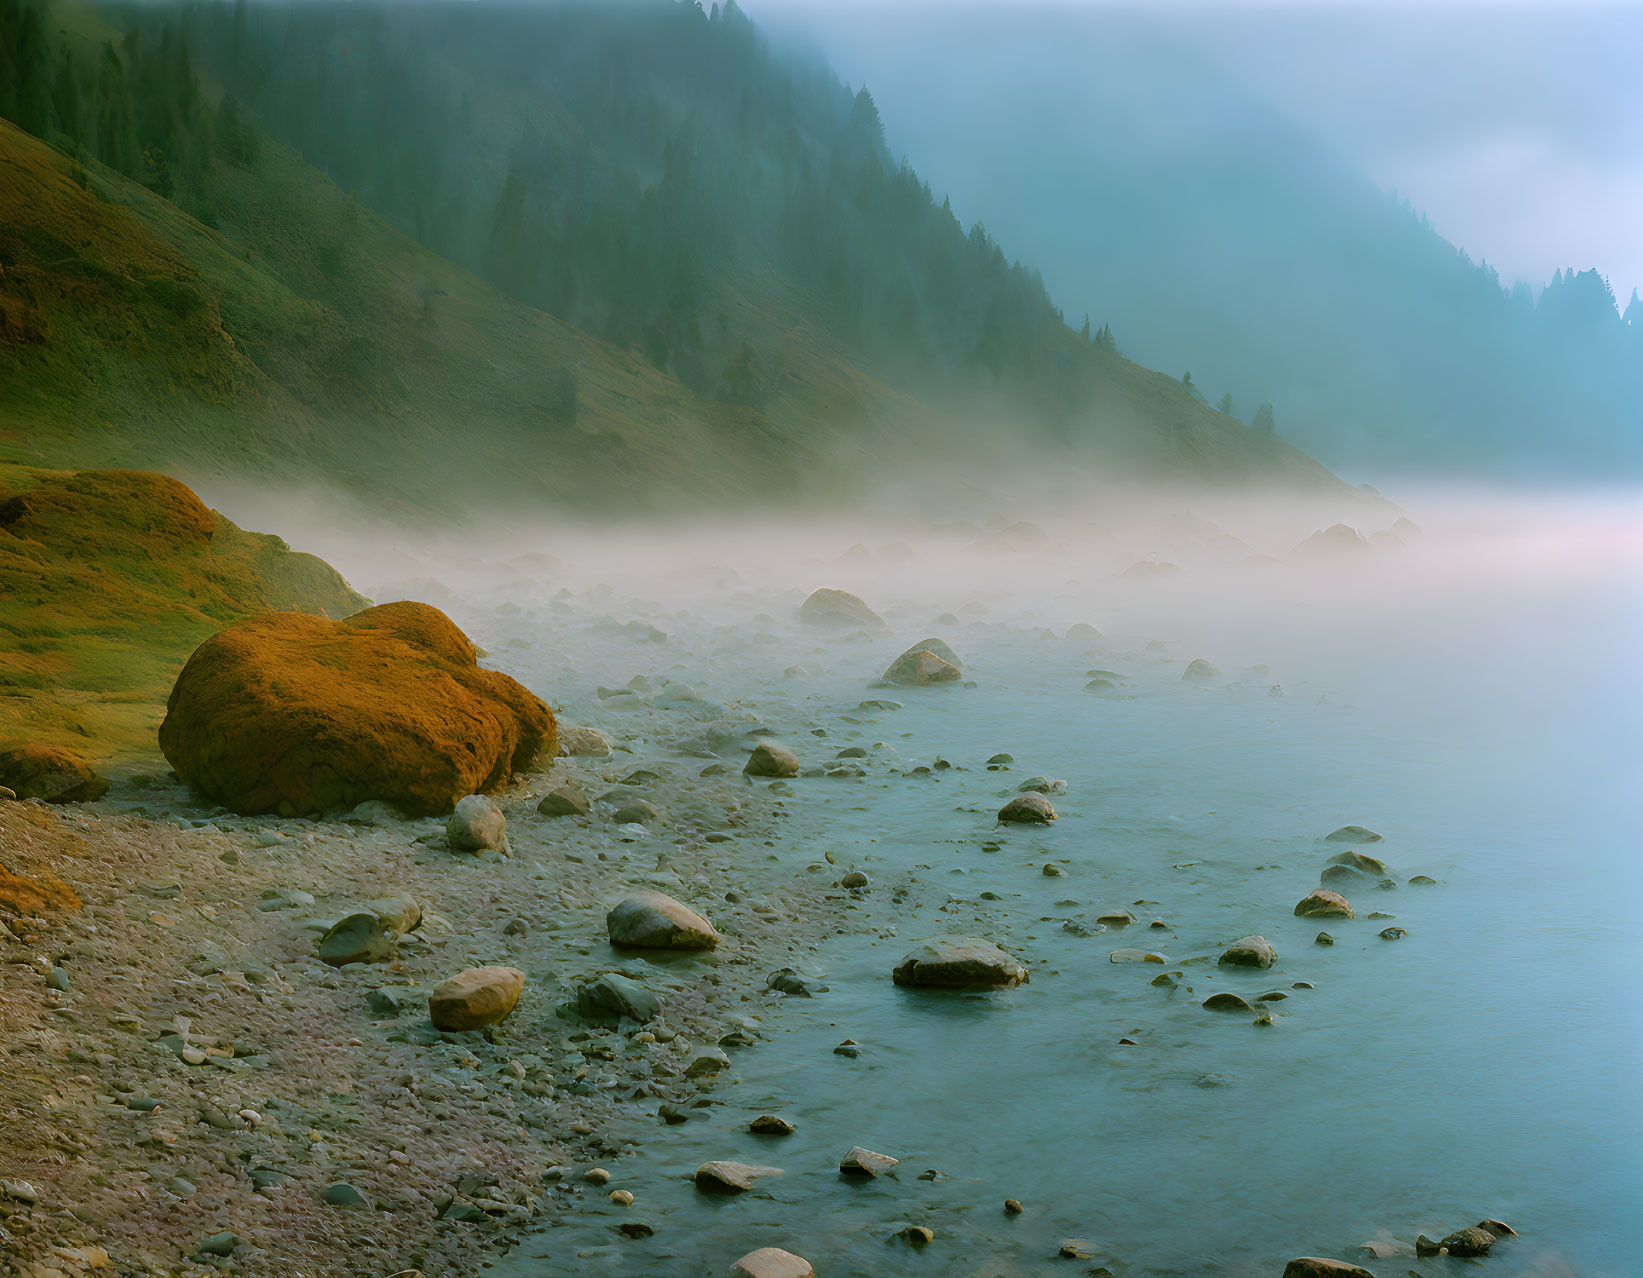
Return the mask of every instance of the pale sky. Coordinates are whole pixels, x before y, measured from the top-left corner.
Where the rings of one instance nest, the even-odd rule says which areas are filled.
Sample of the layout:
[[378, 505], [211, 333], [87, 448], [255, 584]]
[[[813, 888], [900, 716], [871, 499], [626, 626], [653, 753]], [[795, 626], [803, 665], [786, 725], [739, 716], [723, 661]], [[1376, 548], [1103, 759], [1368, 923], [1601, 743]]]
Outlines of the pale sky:
[[[1445, 238], [1497, 267], [1504, 280], [1542, 285], [1559, 267], [1598, 268], [1610, 281], [1623, 307], [1633, 286], [1643, 292], [1643, 5], [1621, 3], [1388, 3], [1194, 4], [1182, 2], [1147, 5], [1147, 18], [1303, 126], [1378, 184], [1407, 196]], [[845, 79], [874, 87], [904, 67], [926, 77], [940, 69], [927, 65], [967, 22], [963, 6], [918, 0], [873, 4], [808, 0], [742, 0], [751, 18], [775, 31], [807, 32]], [[985, 11], [1011, 15], [1017, 58], [1042, 25], [1049, 55], [1064, 64], [1079, 39], [1098, 39], [1103, 0], [991, 0]], [[943, 40], [922, 46], [917, 29], [927, 19], [944, 27]], [[894, 148], [897, 116], [886, 110]]]

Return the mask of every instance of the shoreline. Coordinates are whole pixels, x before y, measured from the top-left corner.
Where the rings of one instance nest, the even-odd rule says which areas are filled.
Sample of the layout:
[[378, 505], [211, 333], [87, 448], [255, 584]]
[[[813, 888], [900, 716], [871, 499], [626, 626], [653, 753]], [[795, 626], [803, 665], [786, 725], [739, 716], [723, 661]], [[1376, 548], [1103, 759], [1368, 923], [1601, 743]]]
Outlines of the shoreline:
[[[137, 777], [90, 806], [0, 803], [0, 830], [13, 871], [60, 874], [84, 903], [0, 938], [0, 1009], [10, 1024], [0, 1102], [13, 1119], [0, 1160], [0, 1273], [300, 1272], [310, 1277], [377, 1272], [465, 1273], [581, 1199], [581, 1174], [640, 1139], [656, 1104], [691, 1105], [713, 1090], [713, 1065], [760, 1034], [753, 1001], [768, 973], [816, 946], [849, 894], [748, 854], [773, 837], [781, 795], [731, 769], [648, 747], [636, 730], [606, 757], [559, 759], [495, 796], [507, 815], [511, 856], [449, 851], [442, 820], [244, 818], [201, 814], [182, 789]], [[707, 913], [726, 941], [708, 955], [638, 955], [610, 949], [604, 931], [605, 908], [630, 887], [656, 887]], [[426, 990], [455, 971], [494, 962], [525, 970], [525, 995], [511, 1017], [485, 1031], [440, 1034], [426, 1019]], [[319, 925], [386, 895], [411, 895], [425, 910], [421, 928], [402, 938], [395, 961], [330, 968], [315, 956]], [[568, 778], [594, 793], [641, 790], [667, 814], [650, 834], [592, 817], [540, 817], [535, 802]], [[574, 1013], [575, 985], [603, 971], [633, 975], [663, 997], [663, 1011], [649, 1024], [594, 1025]], [[381, 988], [410, 988], [403, 1013], [375, 1011], [366, 996]], [[198, 1249], [226, 1233], [237, 1239], [226, 1257]], [[622, 787], [640, 763], [655, 779]]]

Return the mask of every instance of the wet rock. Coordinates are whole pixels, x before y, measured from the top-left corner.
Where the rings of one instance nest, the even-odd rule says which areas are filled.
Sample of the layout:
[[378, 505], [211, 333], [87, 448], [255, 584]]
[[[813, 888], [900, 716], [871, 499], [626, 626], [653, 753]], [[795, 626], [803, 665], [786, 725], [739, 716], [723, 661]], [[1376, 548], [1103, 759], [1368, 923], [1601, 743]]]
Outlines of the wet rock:
[[583, 1179], [587, 1182], [596, 1186], [602, 1186], [609, 1183], [611, 1176], [610, 1171], [595, 1166], [583, 1174]]
[[657, 994], [638, 981], [618, 973], [606, 973], [580, 986], [576, 993], [577, 1009], [584, 1018], [598, 1020], [627, 1018], [641, 1022], [649, 1021], [659, 1014], [662, 1001]]
[[590, 812], [591, 804], [585, 793], [577, 786], [567, 784], [558, 787], [551, 791], [540, 800], [537, 806], [538, 813], [544, 816], [551, 817], [586, 815]]
[[1096, 693], [1102, 693], [1116, 690], [1119, 685], [1111, 679], [1104, 677], [1097, 677], [1089, 680], [1084, 686], [1084, 691]]
[[1368, 887], [1372, 882], [1368, 877], [1350, 866], [1336, 864], [1327, 865], [1320, 873], [1320, 886], [1338, 888]]
[[766, 1114], [753, 1119], [749, 1124], [749, 1131], [756, 1134], [785, 1136], [793, 1133], [795, 1129], [793, 1124], [780, 1116]]
[[1095, 627], [1087, 623], [1079, 622], [1070, 626], [1065, 633], [1064, 639], [1074, 641], [1099, 641], [1102, 637], [1101, 632]]
[[1008, 801], [997, 813], [997, 821], [1001, 823], [1048, 823], [1057, 820], [1056, 810], [1044, 795], [1036, 792], [1028, 792], [1017, 796]]
[[1212, 663], [1204, 659], [1194, 659], [1185, 669], [1181, 677], [1183, 681], [1194, 682], [1209, 682], [1221, 676], [1221, 671]]
[[196, 1257], [204, 1256], [225, 1257], [231, 1255], [240, 1243], [236, 1234], [226, 1231], [202, 1238], [195, 1244], [194, 1253]]
[[1334, 917], [1351, 919], [1355, 916], [1351, 905], [1338, 893], [1328, 889], [1320, 888], [1311, 892], [1297, 904], [1293, 912], [1296, 917]]
[[719, 1047], [704, 1047], [695, 1052], [685, 1066], [683, 1072], [685, 1077], [694, 1079], [714, 1076], [730, 1066], [729, 1056]]
[[869, 876], [859, 871], [852, 871], [843, 876], [840, 881], [840, 886], [847, 889], [857, 891], [865, 889], [870, 885]]
[[1347, 1262], [1317, 1257], [1303, 1257], [1292, 1261], [1286, 1266], [1283, 1278], [1375, 1278], [1370, 1272]]
[[1314, 945], [1329, 947], [1334, 945], [1334, 938], [1327, 932], [1321, 931], [1316, 935]]
[[1517, 1231], [1510, 1226], [1501, 1221], [1493, 1219], [1486, 1219], [1479, 1222], [1477, 1227], [1493, 1234], [1497, 1237], [1518, 1237]]
[[648, 1223], [641, 1221], [623, 1221], [617, 1227], [621, 1233], [630, 1238], [639, 1239], [651, 1237], [655, 1232], [655, 1228]]
[[443, 1031], [475, 1030], [499, 1022], [513, 1011], [523, 991], [525, 979], [524, 972], [510, 967], [490, 966], [465, 970], [435, 986], [429, 997], [429, 1015], [435, 1027]]
[[1374, 843], [1382, 841], [1383, 836], [1360, 825], [1353, 824], [1342, 827], [1325, 836], [1325, 841], [1339, 843]]
[[1240, 995], [1223, 991], [1210, 996], [1201, 1004], [1205, 1009], [1220, 1012], [1252, 1013], [1257, 1009]]
[[1109, 961], [1113, 963], [1144, 963], [1167, 964], [1168, 958], [1160, 953], [1131, 948], [1115, 950], [1109, 955]]
[[743, 770], [746, 775], [758, 777], [793, 777], [799, 774], [800, 765], [797, 757], [790, 749], [772, 742], [760, 742], [751, 752]]
[[1025, 793], [1031, 791], [1046, 795], [1064, 793], [1066, 789], [1066, 781], [1051, 779], [1041, 776], [1034, 776], [1021, 783], [1017, 788], [1018, 792]]
[[1394, 941], [1403, 939], [1408, 935], [1404, 928], [1394, 926], [1383, 929], [1379, 934], [1380, 939], [1388, 941]]
[[1062, 922], [1062, 931], [1077, 937], [1087, 937], [1099, 934], [1108, 930], [1105, 924], [1089, 923], [1083, 920], [1075, 919], [1069, 919]]
[[1497, 1240], [1497, 1234], [1480, 1226], [1473, 1226], [1452, 1233], [1435, 1243], [1423, 1234], [1416, 1237], [1416, 1253], [1420, 1256], [1442, 1254], [1457, 1258], [1475, 1258], [1487, 1254]]
[[561, 726], [557, 735], [562, 755], [574, 757], [601, 757], [609, 755], [612, 750], [612, 743], [605, 734], [594, 728], [585, 726]]
[[922, 1247], [934, 1241], [935, 1236], [932, 1230], [924, 1226], [909, 1224], [896, 1232], [895, 1239], [917, 1247]]
[[833, 1054], [852, 1059], [858, 1058], [861, 1054], [861, 1045], [853, 1039], [847, 1039], [833, 1048]]
[[638, 800], [624, 805], [614, 812], [611, 819], [615, 824], [627, 824], [631, 823], [646, 824], [658, 822], [661, 818], [661, 811], [653, 804], [644, 800]]
[[1064, 876], [1064, 870], [1059, 866], [1052, 863], [1045, 863], [1041, 869], [1041, 875], [1045, 877], [1060, 877]]
[[893, 971], [893, 980], [899, 985], [927, 987], [1012, 986], [1028, 980], [1028, 971], [1023, 965], [988, 940], [976, 937], [949, 936], [934, 938], [911, 951]]
[[899, 1163], [898, 1159], [857, 1146], [850, 1149], [841, 1159], [839, 1167], [841, 1174], [858, 1177], [876, 1177], [889, 1171]]
[[870, 753], [866, 748], [859, 746], [850, 746], [839, 750], [835, 756], [836, 759], [855, 759], [868, 758]]
[[766, 987], [784, 994], [807, 998], [829, 990], [827, 985], [797, 972], [791, 968], [781, 968], [769, 974]]
[[1380, 859], [1352, 850], [1348, 850], [1334, 854], [1328, 858], [1327, 865], [1347, 867], [1367, 876], [1378, 878], [1388, 874], [1388, 867]]
[[1251, 935], [1236, 940], [1218, 958], [1218, 965], [1270, 968], [1276, 959], [1276, 954], [1272, 946], [1263, 936]]
[[425, 992], [414, 987], [381, 987], [370, 991], [365, 996], [368, 1007], [374, 1012], [383, 1016], [395, 1016], [412, 1007], [421, 1004], [426, 997]]
[[856, 595], [841, 590], [821, 588], [812, 592], [801, 605], [798, 611], [799, 618], [805, 625], [837, 631], [862, 628], [874, 631], [881, 631], [889, 629], [884, 620]]
[[642, 889], [629, 894], [608, 912], [606, 921], [610, 944], [622, 948], [693, 950], [711, 949], [719, 944], [720, 936], [707, 920], [672, 897], [657, 891]]
[[1119, 909], [1117, 910], [1105, 910], [1097, 916], [1097, 922], [1106, 927], [1123, 929], [1135, 922], [1135, 916], [1126, 910]]
[[634, 1202], [634, 1197], [631, 1192], [621, 1189], [610, 1191], [608, 1197], [609, 1201], [619, 1206], [632, 1206]]
[[449, 812], [458, 798], [502, 784], [542, 753], [556, 750], [556, 725], [550, 708], [505, 674], [479, 668], [476, 648], [444, 614], [426, 604], [398, 602], [364, 610], [339, 622], [301, 612], [271, 611], [227, 627], [197, 647], [177, 678], [159, 734], [161, 748], [181, 779], [238, 814], [278, 811], [289, 816], [354, 807], [367, 799], [383, 799], [414, 817]]
[[815, 1278], [814, 1271], [809, 1262], [794, 1254], [778, 1248], [766, 1247], [747, 1254], [733, 1264], [728, 1271], [728, 1278]]
[[342, 1208], [355, 1208], [369, 1210], [371, 1205], [364, 1195], [353, 1186], [344, 1182], [337, 1182], [327, 1187], [321, 1194], [322, 1201], [331, 1206]]
[[448, 819], [446, 831], [448, 846], [455, 851], [473, 852], [504, 847], [506, 820], [501, 810], [494, 801], [483, 795], [471, 794], [461, 799]]
[[1006, 1199], [1004, 1203], [1004, 1210], [1007, 1215], [1018, 1215], [1023, 1213], [1024, 1209], [1023, 1205], [1017, 1200], [1013, 1199]]
[[1436, 880], [1427, 875], [1416, 875], [1409, 879], [1410, 885], [1421, 886], [1436, 886]]
[[708, 1161], [698, 1167], [693, 1177], [696, 1188], [704, 1193], [727, 1194], [738, 1194], [751, 1189], [758, 1180], [785, 1174], [782, 1170], [774, 1167], [727, 1161]]
[[962, 679], [962, 669], [955, 659], [949, 660], [925, 645], [945, 646], [934, 640], [926, 640], [923, 645], [916, 645], [897, 657], [884, 672], [882, 678], [885, 682], [901, 685], [930, 685], [954, 682]]
[[319, 942], [318, 955], [323, 962], [336, 967], [355, 962], [378, 962], [392, 960], [397, 954], [397, 934], [390, 930], [374, 913], [362, 911], [345, 916], [325, 933]]
[[0, 782], [15, 800], [37, 798], [53, 804], [88, 802], [98, 799], [107, 791], [110, 783], [95, 772], [83, 758], [71, 750], [51, 745], [30, 743], [0, 750]]

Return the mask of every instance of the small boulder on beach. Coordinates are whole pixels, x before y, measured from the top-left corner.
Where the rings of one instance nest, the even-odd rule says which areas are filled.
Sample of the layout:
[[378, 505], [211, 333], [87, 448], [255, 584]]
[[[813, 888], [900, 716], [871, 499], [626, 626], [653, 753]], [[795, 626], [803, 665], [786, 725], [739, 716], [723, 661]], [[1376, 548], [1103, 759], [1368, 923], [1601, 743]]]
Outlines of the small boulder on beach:
[[576, 994], [577, 1010], [584, 1018], [592, 1020], [611, 1020], [625, 1018], [640, 1022], [649, 1021], [660, 1013], [661, 997], [640, 982], [618, 973], [606, 973], [578, 987]]
[[98, 799], [108, 790], [110, 783], [94, 771], [79, 755], [68, 749], [44, 744], [27, 744], [0, 750], [0, 784], [10, 791], [15, 799], [38, 798], [53, 804], [88, 802]]
[[1335, 917], [1351, 919], [1355, 917], [1353, 909], [1346, 899], [1336, 892], [1325, 888], [1320, 888], [1312, 891], [1296, 905], [1293, 912], [1296, 917]]
[[811, 593], [799, 607], [798, 616], [804, 624], [821, 629], [837, 630], [862, 629], [881, 631], [889, 629], [884, 620], [856, 595], [838, 589], [820, 588]]
[[461, 1031], [478, 1029], [501, 1021], [513, 1011], [523, 992], [525, 977], [523, 972], [512, 967], [490, 966], [468, 969], [438, 984], [429, 995], [429, 1015], [436, 1029], [448, 1031]]
[[537, 813], [547, 817], [557, 817], [575, 815], [587, 815], [591, 809], [591, 804], [585, 793], [577, 786], [570, 784], [564, 784], [551, 791], [540, 800], [537, 806]]
[[750, 776], [774, 778], [796, 777], [799, 773], [800, 765], [797, 756], [787, 747], [771, 742], [760, 742], [751, 752], [742, 772]]
[[499, 806], [485, 795], [472, 794], [460, 799], [447, 821], [446, 831], [448, 846], [454, 851], [473, 852], [504, 847], [506, 837], [506, 819]]
[[1028, 791], [1011, 799], [997, 811], [997, 821], [1001, 823], [1035, 823], [1046, 824], [1057, 819], [1055, 808], [1043, 794], [1036, 791]]
[[979, 986], [1012, 986], [1028, 980], [1028, 971], [1024, 966], [990, 941], [976, 937], [953, 936], [934, 938], [911, 951], [893, 971], [895, 984], [910, 986], [957, 988]]
[[561, 754], [572, 757], [599, 757], [608, 756], [612, 750], [611, 742], [605, 734], [594, 728], [585, 726], [561, 726], [558, 732], [558, 740]]
[[670, 896], [654, 890], [642, 889], [629, 893], [607, 913], [607, 931], [611, 945], [624, 948], [690, 950], [704, 950], [716, 947], [721, 937], [708, 920]]

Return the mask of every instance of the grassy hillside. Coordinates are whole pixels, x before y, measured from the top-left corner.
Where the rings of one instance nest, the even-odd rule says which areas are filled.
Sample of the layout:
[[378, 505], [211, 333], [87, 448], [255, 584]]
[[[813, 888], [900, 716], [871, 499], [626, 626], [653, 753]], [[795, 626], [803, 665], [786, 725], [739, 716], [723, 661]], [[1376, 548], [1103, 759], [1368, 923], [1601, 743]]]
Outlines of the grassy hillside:
[[0, 465], [0, 744], [34, 743], [69, 747], [94, 762], [153, 756], [156, 729], [176, 674], [197, 643], [232, 621], [267, 610], [300, 610], [344, 617], [367, 603], [319, 558], [291, 552], [278, 537], [245, 532], [206, 507], [183, 484], [162, 475], [122, 471], [64, 472]]
[[[456, 517], [476, 506], [518, 500], [579, 507], [717, 506], [859, 490], [862, 478], [939, 467], [991, 475], [1012, 464], [1029, 473], [1049, 447], [1091, 466], [1224, 481], [1247, 477], [1334, 486], [1334, 479], [1298, 451], [1207, 408], [1174, 379], [1142, 369], [1061, 326], [1040, 375], [988, 379], [908, 377], [888, 347], [841, 322], [838, 294], [755, 254], [716, 258], [708, 267], [712, 333], [751, 334], [712, 378], [681, 356], [598, 338], [483, 281], [391, 226], [289, 149], [237, 118], [226, 101], [193, 107], [188, 162], [156, 163], [154, 145], [107, 168], [71, 136], [45, 127], [56, 147], [0, 122], [0, 456], [33, 466], [143, 466], [191, 477], [222, 473], [337, 485], [409, 517]], [[88, 58], [106, 29], [81, 10], [55, 36]], [[133, 86], [149, 74], [129, 38], [99, 56], [128, 61]], [[150, 40], [167, 68], [180, 58], [175, 41]], [[1035, 395], [1067, 410], [1046, 415]]]

